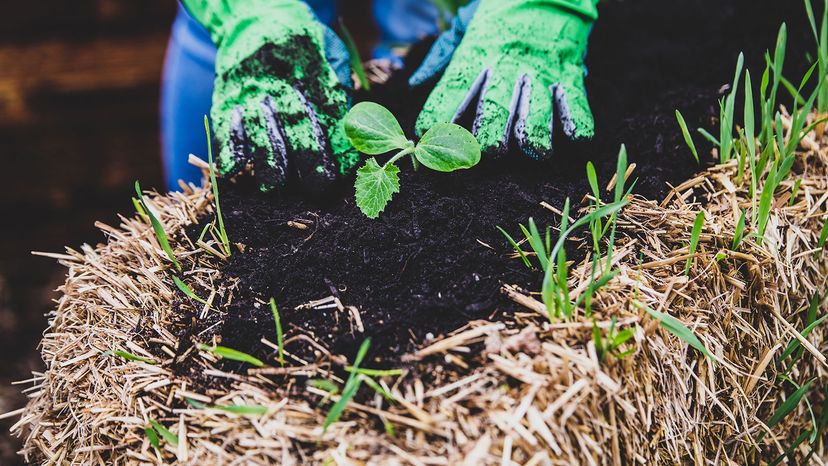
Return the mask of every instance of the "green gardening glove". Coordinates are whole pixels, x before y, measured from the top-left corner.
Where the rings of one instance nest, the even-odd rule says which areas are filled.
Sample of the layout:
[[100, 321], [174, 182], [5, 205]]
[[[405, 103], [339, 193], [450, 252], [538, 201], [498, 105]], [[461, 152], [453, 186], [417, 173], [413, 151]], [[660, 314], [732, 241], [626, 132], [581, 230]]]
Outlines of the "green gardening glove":
[[417, 134], [423, 134], [436, 123], [455, 122], [473, 105], [476, 115], [472, 129], [485, 155], [500, 155], [506, 152], [512, 137], [525, 154], [534, 159], [548, 158], [553, 152], [553, 135], [559, 124], [564, 135], [573, 140], [591, 139], [594, 132], [594, 123], [584, 88], [584, 60], [591, 26], [597, 18], [597, 0], [479, 0], [460, 10], [449, 31], [439, 38], [421, 67], [411, 77], [410, 84], [415, 86], [427, 81], [444, 69], [445, 73], [428, 99], [417, 121]]
[[351, 171], [359, 157], [348, 141], [341, 121], [346, 114], [349, 100], [346, 85], [350, 78], [350, 70], [336, 74], [324, 51], [339, 40], [318, 22], [307, 4], [297, 0], [183, 0], [189, 12], [208, 29], [217, 47], [215, 88], [211, 113], [215, 135], [220, 144], [218, 168], [221, 175], [231, 176], [252, 167], [263, 191], [283, 187], [296, 179], [307, 191], [320, 192], [340, 175]]

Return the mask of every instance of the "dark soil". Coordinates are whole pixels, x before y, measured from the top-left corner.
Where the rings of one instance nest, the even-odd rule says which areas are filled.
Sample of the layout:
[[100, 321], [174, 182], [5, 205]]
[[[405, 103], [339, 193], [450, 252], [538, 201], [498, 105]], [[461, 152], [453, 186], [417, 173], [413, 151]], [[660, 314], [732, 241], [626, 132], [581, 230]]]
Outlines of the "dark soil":
[[[590, 42], [588, 90], [596, 121], [596, 140], [578, 145], [558, 143], [555, 158], [545, 163], [531, 162], [516, 153], [462, 173], [440, 174], [403, 167], [402, 188], [378, 220], [366, 219], [354, 204], [352, 188], [343, 187], [343, 197], [320, 203], [290, 192], [279, 196], [259, 193], [249, 182], [223, 186], [222, 204], [230, 238], [246, 246], [244, 254], [236, 253], [221, 272], [241, 282], [223, 322], [204, 334], [220, 336], [221, 344], [266, 358], [270, 351], [259, 342], [262, 337], [275, 338], [270, 309], [255, 302], [276, 298], [288, 337], [303, 331], [335, 352], [352, 358], [360, 341], [371, 336], [373, 364], [398, 364], [400, 356], [423, 343], [429, 334], [436, 336], [453, 330], [474, 319], [491, 319], [516, 308], [499, 293], [505, 282], [536, 290], [540, 287], [541, 274], [508, 257], [511, 249], [494, 227], [499, 225], [516, 234], [518, 224], [533, 216], [540, 226], [559, 224], [560, 218], [539, 206], [542, 200], [559, 207], [568, 196], [576, 206], [589, 190], [583, 170], [588, 159], [596, 165], [603, 186], [613, 174], [620, 143], [626, 143], [631, 163], [636, 163], [636, 194], [652, 199], [661, 199], [671, 184], [680, 183], [700, 169], [685, 146], [673, 113], [678, 107], [692, 127], [714, 128], [720, 94], [731, 79], [738, 51], [745, 50], [746, 62], [755, 77], [762, 76], [764, 51], [773, 45], [780, 22], [789, 22], [788, 76], [797, 81], [805, 67], [804, 51], [812, 48], [801, 4], [787, 1], [755, 0], [637, 0], [622, 2], [604, 2]], [[409, 66], [386, 85], [358, 98], [383, 102], [410, 129], [429, 89], [409, 93], [404, 83], [413, 66]], [[335, 294], [344, 305], [358, 307], [366, 332], [357, 332], [347, 314], [332, 310], [295, 310], [297, 306]], [[411, 50], [409, 65], [418, 63], [427, 47], [423, 44]], [[311, 348], [297, 343], [288, 350], [312, 359]], [[695, 137], [701, 153], [708, 154], [711, 148]], [[217, 322], [197, 322], [197, 333]], [[290, 221], [308, 224], [306, 231], [288, 225]]]

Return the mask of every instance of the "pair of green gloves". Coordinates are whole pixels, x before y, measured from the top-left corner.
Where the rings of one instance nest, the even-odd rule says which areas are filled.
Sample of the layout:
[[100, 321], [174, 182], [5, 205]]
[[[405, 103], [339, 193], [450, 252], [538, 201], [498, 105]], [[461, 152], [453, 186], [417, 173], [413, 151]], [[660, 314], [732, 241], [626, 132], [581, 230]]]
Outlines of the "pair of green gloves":
[[[222, 175], [232, 176], [251, 166], [262, 189], [267, 190], [297, 183], [309, 192], [321, 192], [341, 175], [352, 172], [360, 158], [347, 139], [342, 121], [350, 105], [351, 73], [346, 49], [330, 29], [319, 23], [308, 6], [299, 0], [184, 0], [189, 12], [207, 28], [218, 48], [212, 118], [216, 137], [221, 146], [217, 164]], [[568, 138], [576, 140], [592, 138], [594, 125], [584, 88], [584, 61], [591, 24], [597, 19], [596, 0], [478, 0], [460, 10], [451, 27], [436, 42], [422, 65], [411, 77], [410, 85], [417, 86], [443, 73], [417, 120], [416, 131], [421, 135], [436, 123], [456, 121], [468, 111], [475, 111], [473, 130], [485, 155], [496, 156], [504, 153], [512, 139], [530, 158], [541, 159], [551, 156], [557, 124]]]

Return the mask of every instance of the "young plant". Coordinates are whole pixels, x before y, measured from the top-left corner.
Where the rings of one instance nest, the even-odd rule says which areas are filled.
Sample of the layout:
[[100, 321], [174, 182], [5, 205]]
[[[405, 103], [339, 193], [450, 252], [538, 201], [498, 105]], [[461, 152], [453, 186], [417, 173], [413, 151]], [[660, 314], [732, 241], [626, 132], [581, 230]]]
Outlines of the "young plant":
[[159, 434], [163, 440], [174, 447], [178, 447], [178, 437], [157, 421], [153, 419], [149, 419], [150, 426], [145, 428], [145, 433], [153, 447], [160, 450], [160, 443]]
[[620, 348], [629, 340], [634, 336], [634, 329], [629, 328], [619, 331], [616, 330], [617, 318], [613, 316], [605, 339], [603, 336], [601, 330], [594, 321], [593, 324], [593, 339], [598, 357], [599, 361], [603, 361], [608, 354], [620, 359], [630, 355], [635, 351], [635, 347], [622, 351]]
[[370, 338], [366, 338], [362, 343], [358, 351], [348, 378], [345, 384], [341, 395], [339, 399], [333, 406], [326, 417], [323, 426], [323, 435], [333, 423], [338, 421], [350, 401], [358, 391], [363, 379], [359, 375], [357, 370], [365, 357], [370, 347]]
[[352, 35], [341, 17], [340, 17], [338, 21], [341, 34], [344, 43], [349, 54], [351, 67], [362, 89], [369, 91], [371, 90], [371, 83], [366, 74], [360, 54]]
[[715, 364], [715, 359], [713, 356], [691, 330], [680, 321], [670, 315], [652, 309], [642, 303], [636, 302], [637, 307], [642, 308], [666, 330], [697, 350]]
[[197, 346], [199, 350], [209, 352], [222, 358], [250, 364], [257, 367], [262, 367], [266, 364], [260, 360], [246, 353], [234, 349], [221, 346], [211, 346], [203, 344], [198, 344]]
[[112, 355], [120, 357], [128, 361], [132, 361], [143, 362], [150, 365], [155, 365], [156, 363], [150, 359], [144, 357], [138, 356], [126, 351], [120, 350], [113, 351], [107, 351], [101, 354], [101, 356], [112, 356]]
[[742, 210], [734, 233], [734, 237], [731, 244], [731, 250], [737, 251], [744, 237], [745, 227], [745, 222], [746, 212], [743, 208]]
[[274, 298], [271, 298], [269, 302], [274, 320], [275, 324], [276, 334], [277, 338], [278, 356], [279, 361], [281, 366], [284, 367], [285, 363], [284, 352], [284, 337], [281, 324], [281, 320], [279, 312]]
[[676, 112], [676, 117], [686, 143], [697, 163], [700, 163], [699, 155], [685, 120], [683, 116], [678, 109]]
[[187, 284], [180, 280], [177, 276], [173, 275], [173, 280], [176, 286], [182, 293], [200, 303], [205, 305], [209, 305], [207, 301], [197, 296], [191, 288]]
[[437, 124], [424, 134], [418, 144], [408, 140], [396, 118], [385, 108], [375, 103], [363, 102], [354, 106], [346, 116], [344, 124], [347, 135], [354, 147], [361, 152], [368, 155], [379, 155], [394, 151], [399, 151], [381, 166], [374, 157], [367, 160], [366, 164], [358, 170], [355, 185], [357, 205], [366, 216], [373, 219], [378, 217], [392, 197], [400, 188], [399, 169], [394, 163], [406, 156], [412, 156], [414, 163], [419, 163], [434, 171], [447, 172], [474, 167], [481, 159], [480, 147], [473, 135], [463, 128], [454, 124]]
[[700, 211], [695, 218], [694, 225], [692, 229], [688, 252], [689, 256], [686, 261], [685, 265], [684, 274], [688, 274], [692, 264], [694, 255], [698, 245], [701, 232], [704, 225], [704, 211]]
[[180, 273], [182, 270], [182, 266], [176, 258], [170, 245], [165, 231], [162, 224], [147, 205], [144, 199], [140, 184], [137, 180], [135, 183], [135, 189], [140, 203], [144, 212], [148, 216], [156, 237], [162, 249]]
[[216, 216], [218, 227], [213, 226], [215, 234], [222, 246], [222, 253], [228, 258], [231, 254], [229, 239], [226, 231], [221, 210], [219, 197], [218, 184], [216, 179], [211, 146], [211, 138], [208, 118], [205, 114], [204, 119], [204, 124], [207, 137], [208, 151], [208, 157], [210, 180], [216, 208]]
[[[828, 72], [828, 0], [823, 2], [823, 14], [818, 27], [811, 0], [805, 0], [806, 11], [817, 47], [817, 54], [816, 63], [818, 67], [818, 75], [821, 83], [825, 82]], [[828, 113], [828, 87], [824, 86], [820, 86], [817, 102], [817, 109], [820, 114]]]

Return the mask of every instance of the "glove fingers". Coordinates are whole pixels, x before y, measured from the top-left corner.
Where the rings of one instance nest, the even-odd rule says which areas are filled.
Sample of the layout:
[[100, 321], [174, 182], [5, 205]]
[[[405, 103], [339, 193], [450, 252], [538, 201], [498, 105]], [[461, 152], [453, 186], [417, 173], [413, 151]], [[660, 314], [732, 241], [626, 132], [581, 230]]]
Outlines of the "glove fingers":
[[501, 76], [493, 75], [489, 86], [483, 90], [474, 124], [473, 132], [481, 146], [483, 154], [492, 157], [502, 156], [507, 151], [510, 139], [513, 133], [513, 126], [519, 105], [525, 100], [521, 97], [524, 93], [528, 95], [531, 83], [526, 74], [515, 82]]
[[247, 155], [252, 164], [255, 176], [262, 191], [268, 191], [286, 186], [288, 168], [284, 138], [278, 121], [267, 98], [264, 99], [250, 99], [244, 109], [244, 126], [246, 134], [246, 149]]
[[524, 85], [518, 101], [516, 120], [514, 128], [514, 136], [519, 147], [526, 156], [536, 160], [548, 159], [553, 154], [553, 138], [555, 124], [553, 116], [553, 89], [536, 80], [531, 80], [528, 76], [524, 76]]
[[582, 69], [568, 71], [565, 75], [574, 77], [553, 86], [553, 91], [556, 117], [562, 126], [563, 133], [572, 141], [590, 140], [594, 134], [594, 121], [584, 86]]
[[243, 170], [249, 160], [246, 146], [247, 142], [246, 132], [243, 123], [244, 109], [240, 106], [236, 106], [230, 112], [231, 114], [229, 118], [223, 118], [217, 115], [213, 114], [211, 119], [214, 123], [214, 137], [219, 143], [219, 152], [216, 160], [218, 171], [221, 176], [232, 176]]
[[457, 77], [450, 80], [442, 79], [427, 100], [418, 118], [416, 125], [416, 133], [421, 136], [435, 124], [440, 123], [458, 122], [471, 106], [477, 107], [481, 90], [485, 88], [491, 74], [489, 70], [484, 69], [475, 78], [468, 75]]
[[[304, 137], [296, 142], [297, 150], [292, 153], [297, 175], [302, 186], [316, 193], [320, 193], [336, 179], [337, 172], [333, 157], [331, 145], [327, 132], [335, 127], [340, 119], [337, 114], [332, 115], [328, 114], [324, 119], [325, 128], [323, 129], [320, 115], [317, 112], [320, 107], [311, 103], [306, 96], [298, 89], [292, 89], [298, 101], [302, 107], [304, 116], [301, 127], [297, 126], [293, 129], [302, 129]], [[312, 138], [312, 144], [306, 145], [301, 139]], [[294, 133], [294, 139], [301, 134]]]

